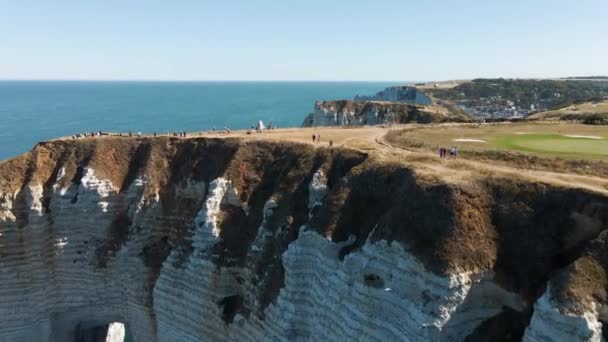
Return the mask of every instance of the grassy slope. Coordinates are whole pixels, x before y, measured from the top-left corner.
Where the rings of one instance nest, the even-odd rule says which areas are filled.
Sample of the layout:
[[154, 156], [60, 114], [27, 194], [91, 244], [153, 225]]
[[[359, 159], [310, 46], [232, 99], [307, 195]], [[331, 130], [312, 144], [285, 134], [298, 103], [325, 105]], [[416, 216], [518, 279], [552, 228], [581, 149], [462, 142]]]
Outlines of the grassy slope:
[[593, 115], [600, 116], [604, 116], [608, 117], [608, 101], [601, 102], [589, 102], [573, 105], [558, 109], [541, 112], [533, 115], [529, 118], [545, 120], [547, 119], [558, 120], [582, 120]]
[[596, 139], [568, 137], [556, 134], [513, 134], [496, 137], [490, 141], [495, 147], [510, 150], [541, 153], [578, 158], [584, 155], [589, 156], [608, 156], [608, 140], [604, 139], [600, 140]]
[[[541, 102], [549, 108], [579, 101], [588, 101], [592, 99], [598, 99], [608, 94], [608, 82], [576, 81], [540, 80], [528, 79], [476, 79], [469, 82], [463, 83], [455, 87], [447, 89], [429, 89], [428, 92], [439, 98], [449, 100], [473, 100], [499, 96], [504, 99], [513, 101], [523, 108], [529, 108], [531, 104], [537, 104]], [[557, 92], [561, 96], [554, 96]]]
[[[515, 124], [471, 125], [411, 128], [389, 132], [386, 138], [392, 144], [410, 149], [436, 152], [439, 146], [458, 146], [460, 157], [520, 168], [563, 172], [608, 177], [608, 127], [565, 123], [519, 123]], [[601, 140], [582, 138], [568, 138], [563, 135], [583, 135], [605, 137]], [[453, 139], [479, 139], [487, 142], [458, 142]]]

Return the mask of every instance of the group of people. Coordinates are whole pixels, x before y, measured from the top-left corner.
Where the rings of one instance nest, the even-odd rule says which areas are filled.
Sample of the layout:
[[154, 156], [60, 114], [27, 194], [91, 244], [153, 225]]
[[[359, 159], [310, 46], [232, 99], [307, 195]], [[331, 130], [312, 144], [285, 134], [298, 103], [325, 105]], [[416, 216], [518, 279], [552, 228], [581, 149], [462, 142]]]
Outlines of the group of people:
[[253, 125], [251, 126], [251, 130], [247, 129], [247, 134], [251, 134], [251, 131], [255, 130], [256, 133], [261, 133], [266, 130], [267, 131], [273, 130], [274, 129], [278, 129], [278, 126], [273, 126], [272, 122], [269, 122], [267, 126], [265, 126], [262, 120], [260, 120], [257, 125]]
[[[128, 137], [132, 137], [133, 135], [133, 134], [130, 130], [128, 133]], [[136, 135], [138, 136], [136, 137], [140, 137], [142, 136], [142, 132], [138, 132]], [[122, 132], [118, 134], [120, 135], [119, 136], [123, 137], [121, 136], [123, 136]]]
[[[179, 132], [174, 132], [172, 133], [173, 137], [183, 137], [185, 138], [187, 136], [186, 131], [183, 131]], [[156, 132], [154, 132], [154, 137], [157, 137]]]
[[[92, 132], [78, 133], [71, 136], [72, 139], [77, 139], [87, 137], [99, 137], [103, 135], [108, 135], [108, 133], [105, 133], [101, 131], [96, 131], [98, 132]], [[186, 131], [180, 131], [182, 132], [177, 132], [167, 133], [168, 136], [180, 137], [184, 137], [184, 139], [187, 135]], [[130, 131], [124, 135], [123, 134], [122, 132], [118, 133], [118, 136], [125, 136], [131, 137], [135, 136], [140, 137], [142, 136], [142, 132], [138, 132], [134, 134], [132, 131]], [[157, 132], [153, 132], [153, 136], [156, 137], [158, 136]]]
[[72, 140], [76, 139], [88, 137], [92, 137], [105, 135], [105, 133], [104, 133], [100, 130], [101, 131], [94, 132], [90, 132], [78, 133], [71, 136]]
[[453, 146], [449, 149], [445, 147], [440, 147], [439, 150], [439, 154], [440, 158], [447, 158], [448, 153], [449, 151], [450, 158], [456, 158], [457, 156], [458, 151], [456, 146]]
[[[108, 133], [104, 133], [101, 131], [96, 132], [90, 132], [78, 133], [71, 136], [72, 139], [77, 139], [87, 137], [93, 137], [97, 136], [108, 135]], [[278, 127], [272, 125], [271, 121], [266, 128], [260, 125], [251, 127], [256, 130], [256, 132], [260, 133], [264, 130], [268, 130], [277, 129]], [[167, 132], [166, 135], [169, 136], [185, 138], [187, 135], [186, 131], [174, 131], [172, 132]], [[217, 130], [213, 126], [212, 133], [231, 134], [231, 129], [225, 126], [222, 130]], [[126, 136], [131, 137], [135, 136], [140, 137], [142, 136], [142, 131], [135, 134], [130, 130], [127, 134], [119, 133], [118, 132], [118, 136]], [[157, 132], [152, 132], [153, 138], [158, 136]], [[251, 133], [248, 129], [247, 134]], [[203, 133], [199, 133], [200, 136]]]

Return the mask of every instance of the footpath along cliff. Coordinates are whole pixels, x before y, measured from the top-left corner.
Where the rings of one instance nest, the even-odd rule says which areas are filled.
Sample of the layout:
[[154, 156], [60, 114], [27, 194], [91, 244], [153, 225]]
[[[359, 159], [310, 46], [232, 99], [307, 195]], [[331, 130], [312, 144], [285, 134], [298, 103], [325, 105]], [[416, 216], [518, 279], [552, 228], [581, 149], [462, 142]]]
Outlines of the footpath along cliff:
[[460, 341], [465, 340], [600, 341], [606, 320], [608, 197], [592, 191], [504, 177], [480, 175], [467, 184], [419, 176], [413, 166], [381, 160], [360, 151], [284, 142], [205, 138], [107, 138], [39, 143], [31, 152], [0, 164], [0, 341], [75, 341], [115, 322], [123, 322], [135, 341], [258, 341], [263, 340]]

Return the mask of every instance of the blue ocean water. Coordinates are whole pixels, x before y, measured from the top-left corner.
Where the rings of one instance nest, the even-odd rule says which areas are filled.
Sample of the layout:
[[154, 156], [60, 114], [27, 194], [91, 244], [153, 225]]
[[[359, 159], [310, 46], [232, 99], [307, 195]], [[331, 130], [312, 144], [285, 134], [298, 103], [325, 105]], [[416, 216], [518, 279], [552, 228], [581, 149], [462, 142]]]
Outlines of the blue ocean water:
[[327, 100], [374, 94], [386, 87], [400, 83], [354, 82], [91, 82], [69, 81], [0, 81], [0, 160], [21, 154], [32, 148], [36, 142], [84, 131], [140, 131], [145, 132], [190, 131], [220, 129], [225, 126], [235, 129], [247, 128], [261, 120], [280, 127], [299, 126], [307, 113], [311, 113], [315, 100]]

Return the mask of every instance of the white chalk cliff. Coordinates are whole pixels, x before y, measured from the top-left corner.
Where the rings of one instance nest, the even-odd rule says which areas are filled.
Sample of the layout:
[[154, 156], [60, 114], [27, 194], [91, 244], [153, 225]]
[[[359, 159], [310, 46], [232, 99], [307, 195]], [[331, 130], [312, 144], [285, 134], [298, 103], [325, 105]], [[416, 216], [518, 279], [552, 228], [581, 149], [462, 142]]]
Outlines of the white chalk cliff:
[[[121, 340], [125, 333], [113, 322], [122, 322], [134, 341], [459, 341], [484, 333], [484, 328], [507, 310], [526, 321], [509, 331], [529, 341], [600, 341], [602, 324], [597, 310], [579, 315], [562, 315], [546, 294], [531, 300], [523, 295], [527, 274], [510, 282], [509, 250], [492, 242], [502, 233], [502, 213], [481, 213], [471, 219], [486, 222], [492, 227], [470, 231], [458, 206], [464, 195], [451, 187], [420, 184], [407, 169], [371, 164], [362, 153], [343, 150], [315, 150], [306, 146], [195, 139], [185, 142], [141, 139], [127, 150], [128, 158], [106, 159], [113, 142], [101, 142], [90, 151], [76, 143], [39, 145], [24, 163], [24, 176], [6, 176], [24, 160], [9, 161], [10, 167], [0, 165], [4, 175], [0, 184], [0, 341], [76, 341], [93, 328], [106, 327], [109, 341]], [[478, 234], [479, 245], [467, 244], [471, 251], [462, 253], [443, 248], [466, 234]], [[490, 248], [482, 253], [476, 250], [487, 238]], [[545, 277], [552, 271], [531, 269]], [[601, 197], [587, 200], [606, 205]]]
[[393, 87], [388, 87], [372, 96], [358, 95], [353, 99], [360, 102], [367, 101], [378, 101], [397, 102], [415, 104], [424, 105], [428, 105], [432, 103], [431, 99], [425, 94], [414, 87], [410, 86], [391, 86]]

